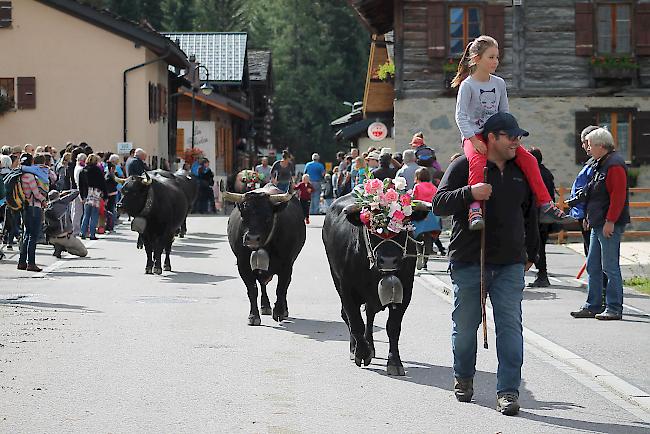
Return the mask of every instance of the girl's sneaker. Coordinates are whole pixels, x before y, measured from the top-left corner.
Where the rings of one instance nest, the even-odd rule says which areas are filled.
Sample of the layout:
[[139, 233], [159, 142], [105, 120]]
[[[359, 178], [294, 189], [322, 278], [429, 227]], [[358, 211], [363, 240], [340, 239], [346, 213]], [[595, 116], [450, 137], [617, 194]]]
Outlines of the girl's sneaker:
[[482, 230], [485, 225], [483, 217], [481, 208], [470, 208], [468, 220], [469, 220], [469, 229], [475, 231]]
[[551, 224], [555, 223], [564, 224], [569, 224], [577, 222], [573, 217], [567, 215], [560, 209], [552, 201], [545, 204], [540, 207], [540, 223], [545, 224]]

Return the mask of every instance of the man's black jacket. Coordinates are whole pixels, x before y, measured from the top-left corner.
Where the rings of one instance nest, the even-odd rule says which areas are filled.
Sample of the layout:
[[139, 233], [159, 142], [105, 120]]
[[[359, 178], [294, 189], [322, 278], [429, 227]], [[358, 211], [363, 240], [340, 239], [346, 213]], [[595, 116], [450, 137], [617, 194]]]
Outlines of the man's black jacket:
[[[532, 262], [536, 259], [539, 245], [539, 233], [536, 207], [533, 196], [525, 177], [514, 161], [510, 160], [506, 163], [503, 173], [493, 162], [488, 162], [488, 183], [492, 185], [492, 194], [486, 205], [486, 263], [504, 265], [518, 263]], [[439, 216], [452, 215], [453, 225], [449, 250], [451, 262], [480, 262], [480, 231], [470, 231], [468, 227], [468, 208], [473, 199], [470, 188], [467, 184], [469, 172], [468, 160], [464, 156], [454, 160], [448, 168], [433, 199], [433, 212]]]

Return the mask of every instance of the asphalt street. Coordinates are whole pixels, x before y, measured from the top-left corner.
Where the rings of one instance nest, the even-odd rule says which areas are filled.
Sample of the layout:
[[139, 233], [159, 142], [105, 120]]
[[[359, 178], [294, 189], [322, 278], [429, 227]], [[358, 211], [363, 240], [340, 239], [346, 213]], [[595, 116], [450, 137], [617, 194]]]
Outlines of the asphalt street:
[[[17, 270], [11, 257], [0, 264], [0, 432], [223, 432], [304, 433], [321, 432], [533, 433], [585, 432], [638, 434], [650, 432], [650, 409], [643, 394], [649, 390], [650, 340], [648, 333], [650, 298], [634, 293], [626, 294], [625, 321], [604, 323], [593, 320], [573, 320], [567, 312], [584, 301], [585, 289], [573, 279], [582, 259], [568, 249], [552, 246], [549, 262], [554, 287], [526, 291], [524, 306], [526, 347], [520, 402], [523, 409], [518, 417], [505, 417], [495, 411], [496, 353], [491, 329], [489, 350], [479, 349], [474, 401], [460, 404], [453, 398], [450, 337], [451, 322], [445, 259], [431, 259], [429, 270], [417, 276], [413, 298], [403, 322], [400, 350], [408, 375], [390, 378], [385, 372], [387, 341], [385, 330], [386, 313], [379, 314], [375, 322], [376, 357], [368, 368], [358, 368], [349, 358], [348, 330], [340, 317], [340, 303], [333, 285], [321, 240], [322, 217], [314, 217], [307, 231], [307, 242], [297, 261], [288, 294], [289, 320], [279, 324], [264, 315], [261, 327], [247, 327], [248, 301], [226, 238], [226, 217], [191, 217], [188, 236], [174, 243], [171, 273], [155, 276], [144, 275], [145, 254], [136, 248], [135, 235], [124, 225], [104, 239], [88, 242], [89, 257], [57, 260], [49, 255], [52, 249], [40, 245], [36, 261], [47, 268], [41, 276]], [[273, 303], [275, 279], [268, 288]]]

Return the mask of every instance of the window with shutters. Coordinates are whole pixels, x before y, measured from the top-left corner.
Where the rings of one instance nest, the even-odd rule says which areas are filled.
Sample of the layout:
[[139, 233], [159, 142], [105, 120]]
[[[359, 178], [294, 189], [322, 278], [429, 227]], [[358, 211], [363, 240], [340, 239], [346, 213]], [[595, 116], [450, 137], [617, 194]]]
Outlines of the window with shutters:
[[626, 161], [632, 161], [634, 143], [632, 139], [633, 109], [620, 109], [615, 111], [607, 110], [596, 110], [596, 125], [607, 127], [613, 136], [617, 151], [624, 157]]
[[449, 40], [449, 57], [461, 57], [468, 43], [474, 39], [481, 35], [481, 8], [477, 6], [454, 6], [449, 8], [448, 18]]
[[12, 107], [15, 106], [15, 83], [14, 78], [0, 78], [0, 96], [4, 97], [10, 102]]
[[35, 77], [17, 77], [17, 92], [16, 101], [18, 109], [36, 109], [36, 81]]
[[0, 28], [6, 28], [11, 26], [12, 22], [12, 6], [11, 1], [0, 1]]
[[596, 13], [597, 31], [597, 49], [599, 54], [628, 54], [632, 52], [631, 33], [631, 5], [618, 3], [616, 4], [598, 4]]

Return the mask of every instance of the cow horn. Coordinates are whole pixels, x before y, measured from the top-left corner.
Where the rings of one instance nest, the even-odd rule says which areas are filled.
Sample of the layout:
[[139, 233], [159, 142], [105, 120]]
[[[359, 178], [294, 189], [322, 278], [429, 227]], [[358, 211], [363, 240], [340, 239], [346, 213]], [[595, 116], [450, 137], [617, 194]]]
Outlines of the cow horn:
[[223, 193], [223, 199], [230, 202], [237, 203], [241, 203], [244, 199], [245, 194], [235, 193], [234, 193], [226, 191], [224, 192]]
[[416, 211], [431, 211], [432, 205], [430, 202], [428, 202], [417, 200], [419, 201], [415, 201], [415, 206], [412, 208]]
[[347, 215], [358, 213], [361, 211], [361, 206], [358, 204], [354, 203], [354, 204], [347, 205], [343, 210], [343, 212], [346, 216]]
[[152, 181], [150, 177], [147, 172], [144, 172], [144, 174], [142, 176], [143, 181], [142, 181], [144, 185], [149, 185], [153, 182]]
[[288, 202], [290, 200], [293, 195], [290, 193], [286, 193], [282, 194], [274, 194], [270, 195], [270, 199], [272, 204], [275, 205]]

